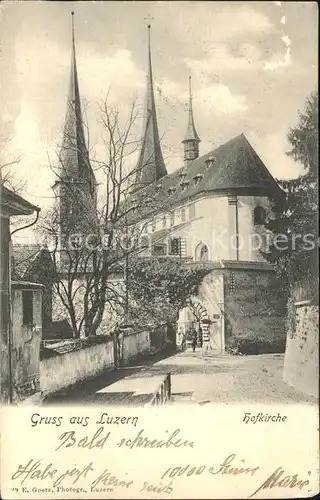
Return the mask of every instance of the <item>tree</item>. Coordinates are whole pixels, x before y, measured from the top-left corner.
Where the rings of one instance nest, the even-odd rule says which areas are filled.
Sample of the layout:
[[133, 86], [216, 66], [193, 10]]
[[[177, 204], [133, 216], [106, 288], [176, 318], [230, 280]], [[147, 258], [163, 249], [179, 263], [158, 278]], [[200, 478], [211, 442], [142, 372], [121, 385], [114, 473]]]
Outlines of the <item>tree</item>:
[[152, 324], [154, 326], [176, 320], [179, 310], [190, 305], [190, 299], [198, 294], [199, 287], [203, 279], [212, 269], [210, 264], [200, 263], [191, 263], [187, 261], [182, 261], [166, 257], [141, 257], [133, 262], [131, 260], [129, 279], [129, 289], [132, 306], [130, 311], [133, 319], [138, 319], [140, 323]]
[[160, 208], [154, 197], [146, 191], [137, 193], [131, 192], [137, 169], [132, 169], [130, 163], [141, 142], [135, 138], [133, 130], [139, 111], [134, 102], [126, 118], [122, 122], [118, 106], [111, 106], [106, 98], [101, 107], [101, 123], [103, 127], [106, 150], [106, 161], [89, 161], [86, 146], [76, 143], [65, 128], [62, 144], [56, 162], [51, 166], [58, 178], [67, 166], [70, 156], [70, 149], [76, 151], [77, 157], [83, 158], [87, 165], [92, 163], [96, 172], [100, 171], [105, 183], [97, 205], [83, 186], [76, 182], [61, 183], [64, 189], [63, 198], [68, 217], [61, 220], [58, 203], [42, 217], [41, 228], [42, 234], [49, 240], [56, 271], [54, 282], [54, 289], [62, 305], [62, 312], [68, 315], [75, 337], [80, 337], [82, 331], [88, 336], [95, 335], [102, 322], [107, 307], [110, 327], [112, 312], [118, 316], [126, 314], [127, 293], [123, 278], [127, 270], [128, 256], [140, 252], [139, 242], [142, 230], [141, 215], [145, 216], [150, 210]]
[[13, 171], [13, 166], [18, 165], [21, 161], [21, 156], [13, 156], [7, 153], [6, 147], [10, 140], [9, 136], [2, 136], [0, 139], [0, 178], [1, 184], [7, 187], [11, 190], [18, 194], [25, 188], [26, 183], [18, 179]]
[[317, 222], [318, 204], [318, 122], [318, 94], [314, 91], [307, 99], [304, 111], [299, 113], [298, 125], [289, 129], [288, 138], [291, 148], [287, 154], [303, 165], [304, 171], [296, 180], [278, 181], [284, 192], [283, 198], [277, 201], [275, 207], [275, 218], [268, 223], [267, 227], [276, 235], [281, 235], [282, 244], [277, 243], [272, 245], [269, 252], [264, 254], [269, 261], [275, 263], [278, 276], [290, 297], [300, 284], [305, 294], [314, 301], [318, 301], [318, 226]]

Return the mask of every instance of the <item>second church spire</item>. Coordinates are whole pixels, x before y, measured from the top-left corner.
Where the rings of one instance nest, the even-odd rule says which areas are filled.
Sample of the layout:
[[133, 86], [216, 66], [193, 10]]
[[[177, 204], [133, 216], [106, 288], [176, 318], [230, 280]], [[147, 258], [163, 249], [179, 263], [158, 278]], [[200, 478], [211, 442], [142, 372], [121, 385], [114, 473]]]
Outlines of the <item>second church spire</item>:
[[137, 190], [156, 181], [167, 174], [167, 173], [161, 149], [157, 119], [154, 93], [152, 67], [150, 39], [150, 24], [148, 27], [148, 71], [147, 88], [146, 113], [143, 131], [142, 143], [139, 157], [136, 169], [135, 190]]

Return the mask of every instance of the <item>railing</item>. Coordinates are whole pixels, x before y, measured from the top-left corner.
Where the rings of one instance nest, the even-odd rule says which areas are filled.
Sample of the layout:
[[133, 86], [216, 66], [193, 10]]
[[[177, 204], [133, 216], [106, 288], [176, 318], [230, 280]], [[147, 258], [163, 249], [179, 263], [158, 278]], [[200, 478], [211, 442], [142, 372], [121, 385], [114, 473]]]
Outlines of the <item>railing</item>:
[[151, 400], [147, 406], [161, 405], [166, 403], [171, 397], [171, 375], [169, 372], [162, 381], [158, 388], [157, 389], [154, 393]]

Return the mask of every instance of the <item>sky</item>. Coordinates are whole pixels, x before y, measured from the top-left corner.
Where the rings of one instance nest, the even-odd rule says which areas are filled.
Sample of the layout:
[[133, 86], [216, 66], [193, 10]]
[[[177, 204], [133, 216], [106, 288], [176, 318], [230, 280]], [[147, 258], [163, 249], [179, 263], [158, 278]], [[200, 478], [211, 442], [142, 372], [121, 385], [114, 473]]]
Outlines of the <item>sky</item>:
[[[197, 132], [201, 139], [200, 155], [243, 132], [275, 178], [289, 179], [298, 176], [302, 168], [285, 154], [290, 148], [286, 138], [289, 127], [294, 125], [309, 93], [317, 87], [317, 34], [318, 12], [316, 2], [194, 2], [155, 1], [151, 2], [49, 2], [15, 2], [5, 1], [0, 4], [1, 14], [2, 69], [1, 74], [1, 115], [2, 162], [21, 157], [20, 162], [11, 167], [16, 178], [26, 182], [22, 195], [45, 210], [52, 202], [51, 186], [54, 180], [49, 161], [61, 139], [67, 98], [71, 44], [71, 10], [75, 11], [76, 49], [80, 90], [90, 134], [90, 146], [96, 158], [102, 160], [105, 153], [99, 104], [109, 90], [112, 102], [119, 104], [123, 113], [136, 97], [141, 104], [145, 96], [147, 61], [147, 23], [152, 25], [151, 36], [153, 71], [158, 119], [163, 151], [168, 172], [180, 167], [183, 160], [182, 140], [187, 126], [188, 75], [192, 74], [194, 115]], [[142, 133], [142, 121], [135, 125]]]

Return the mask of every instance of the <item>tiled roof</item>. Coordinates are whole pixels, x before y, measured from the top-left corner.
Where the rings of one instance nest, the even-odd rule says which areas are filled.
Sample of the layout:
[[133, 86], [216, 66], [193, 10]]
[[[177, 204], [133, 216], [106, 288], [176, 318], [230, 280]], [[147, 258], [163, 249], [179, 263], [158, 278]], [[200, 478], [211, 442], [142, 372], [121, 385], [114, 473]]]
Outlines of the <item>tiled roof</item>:
[[[184, 166], [142, 190], [134, 195], [147, 199], [154, 200], [149, 206], [139, 210], [139, 217], [148, 217], [154, 212], [160, 212], [178, 206], [183, 202], [194, 199], [208, 192], [219, 194], [229, 192], [245, 194], [249, 193], [256, 196], [263, 195], [271, 197], [277, 197], [281, 196], [282, 191], [269, 171], [244, 135], [241, 134], [215, 149], [193, 161], [188, 167]], [[205, 162], [212, 158], [211, 165]]]
[[30, 268], [39, 252], [41, 249], [41, 245], [37, 244], [32, 244], [28, 245], [22, 244], [15, 244], [13, 248], [13, 276], [16, 278], [23, 278]]
[[9, 189], [1, 183], [0, 186], [0, 205], [1, 213], [6, 210], [10, 215], [31, 215], [35, 211], [40, 213], [40, 208], [32, 204], [13, 191]]

